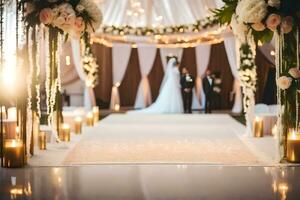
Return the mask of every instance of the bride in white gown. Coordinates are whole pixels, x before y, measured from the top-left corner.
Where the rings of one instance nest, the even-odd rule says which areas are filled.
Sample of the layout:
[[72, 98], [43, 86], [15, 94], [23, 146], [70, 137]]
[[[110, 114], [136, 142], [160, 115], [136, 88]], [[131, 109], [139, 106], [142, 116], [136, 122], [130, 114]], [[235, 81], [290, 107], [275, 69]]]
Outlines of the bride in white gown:
[[180, 74], [179, 70], [177, 66], [177, 62], [175, 58], [171, 58], [168, 63], [167, 66], [166, 72], [161, 86], [159, 95], [155, 102], [150, 106], [147, 108], [140, 110], [134, 111], [130, 111], [129, 113], [162, 114], [171, 114], [182, 113], [184, 112], [183, 108], [183, 104], [181, 92], [180, 79]]

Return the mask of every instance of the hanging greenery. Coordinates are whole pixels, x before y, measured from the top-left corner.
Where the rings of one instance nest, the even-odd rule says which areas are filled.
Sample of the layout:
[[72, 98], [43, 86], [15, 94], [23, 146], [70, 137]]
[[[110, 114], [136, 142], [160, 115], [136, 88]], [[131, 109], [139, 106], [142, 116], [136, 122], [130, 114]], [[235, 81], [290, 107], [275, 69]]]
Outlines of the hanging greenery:
[[43, 39], [45, 40], [48, 47], [46, 54], [47, 54], [46, 69], [46, 78], [47, 107], [48, 119], [50, 123], [53, 121], [53, 112], [56, 111], [57, 132], [59, 133], [59, 125], [62, 120], [61, 93], [60, 68], [60, 61], [59, 59], [61, 47], [61, 43], [71, 37], [79, 39], [82, 38], [86, 46], [90, 47], [90, 42], [85, 39], [99, 28], [102, 20], [102, 15], [96, 4], [92, 1], [86, 0], [45, 0], [41, 1], [31, 0], [22, 0], [20, 4], [19, 8], [23, 13], [23, 19], [26, 29], [28, 63], [30, 67], [30, 71], [29, 104], [32, 111], [35, 112], [40, 113], [39, 103], [40, 99], [39, 95], [40, 85], [39, 78], [40, 72], [39, 59], [40, 55], [39, 51], [39, 41]]

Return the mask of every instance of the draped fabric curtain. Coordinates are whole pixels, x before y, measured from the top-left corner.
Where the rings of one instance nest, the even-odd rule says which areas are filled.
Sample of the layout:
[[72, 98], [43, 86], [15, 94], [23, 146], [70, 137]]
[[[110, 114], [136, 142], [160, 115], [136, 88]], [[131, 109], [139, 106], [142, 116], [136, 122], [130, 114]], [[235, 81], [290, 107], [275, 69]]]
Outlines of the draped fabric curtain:
[[183, 48], [161, 48], [160, 51], [161, 59], [163, 66], [164, 72], [167, 66], [167, 56], [174, 56], [178, 57], [178, 61], [180, 62], [182, 58], [183, 50]]
[[195, 83], [195, 88], [193, 91], [193, 101], [192, 108], [195, 109], [199, 109], [204, 107], [205, 103], [205, 97], [202, 85], [202, 78], [204, 75], [208, 67], [211, 53], [211, 45], [209, 44], [201, 44], [195, 48], [196, 55], [197, 71], [197, 75]]
[[113, 80], [113, 84], [111, 96], [110, 109], [114, 109], [116, 105], [120, 105], [120, 98], [119, 91], [118, 87], [119, 87], [124, 77], [127, 68], [131, 53], [131, 45], [129, 44], [124, 44], [114, 43], [112, 49], [112, 56]]
[[[153, 25], [151, 24], [167, 26], [169, 25], [184, 24], [194, 23], [197, 20], [204, 18], [210, 14], [210, 9], [214, 9], [223, 5], [221, 0], [158, 0], [139, 0], [141, 6], [145, 11], [145, 15], [138, 17], [127, 16], [126, 11], [130, 6], [130, 0], [109, 0], [105, 1], [99, 1], [99, 7], [101, 8], [103, 15], [103, 25], [127, 25], [147, 27], [147, 25]], [[159, 16], [163, 16], [163, 18], [158, 22]]]
[[235, 93], [235, 97], [234, 104], [232, 110], [233, 113], [238, 113], [242, 112], [242, 94], [239, 76], [238, 71], [238, 64], [239, 66], [238, 59], [238, 52], [237, 43], [235, 37], [231, 36], [233, 37], [225, 37], [224, 40], [225, 49], [227, 54], [228, 59], [231, 69], [233, 75], [235, 79], [234, 81], [233, 90], [234, 95]]
[[88, 110], [92, 108], [92, 106], [95, 106], [96, 104], [95, 96], [94, 91], [92, 87], [87, 87], [85, 83], [86, 83], [86, 77], [85, 73], [83, 69], [82, 62], [82, 57], [81, 53], [80, 42], [79, 40], [73, 40], [75, 39], [71, 40], [72, 52], [73, 55], [72, 56], [74, 65], [79, 77], [84, 83], [85, 86], [84, 91], [84, 107]]
[[155, 45], [139, 44], [138, 47], [138, 53], [140, 69], [142, 78], [139, 85], [134, 107], [137, 108], [144, 108], [148, 106], [152, 103], [152, 99], [151, 90], [148, 78], [148, 76], [153, 66], [156, 55], [157, 49]]

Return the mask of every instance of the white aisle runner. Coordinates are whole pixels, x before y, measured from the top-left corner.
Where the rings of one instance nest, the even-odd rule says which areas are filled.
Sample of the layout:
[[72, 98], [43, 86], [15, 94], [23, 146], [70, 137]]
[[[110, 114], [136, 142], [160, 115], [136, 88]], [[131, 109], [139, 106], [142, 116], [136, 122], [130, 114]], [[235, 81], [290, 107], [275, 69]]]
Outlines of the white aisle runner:
[[193, 163], [214, 164], [237, 165], [259, 165], [272, 164], [261, 157], [260, 152], [250, 147], [241, 139], [245, 131], [243, 126], [227, 115], [182, 115], [137, 115], [113, 114], [102, 121], [95, 127], [86, 129], [81, 139], [69, 153], [64, 161], [64, 165], [100, 164], [107, 163]]

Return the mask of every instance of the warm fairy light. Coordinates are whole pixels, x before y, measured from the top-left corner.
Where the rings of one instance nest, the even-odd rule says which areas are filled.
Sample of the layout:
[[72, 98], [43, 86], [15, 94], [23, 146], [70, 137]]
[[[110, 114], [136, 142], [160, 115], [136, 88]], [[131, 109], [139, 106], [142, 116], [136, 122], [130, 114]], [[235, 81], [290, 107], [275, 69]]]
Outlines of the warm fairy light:
[[66, 66], [70, 66], [71, 64], [71, 60], [70, 56], [66, 56]]
[[275, 51], [272, 50], [270, 53], [271, 56], [275, 56]]
[[120, 82], [118, 82], [115, 84], [115, 88], [116, 86], [117, 88], [120, 86]]

